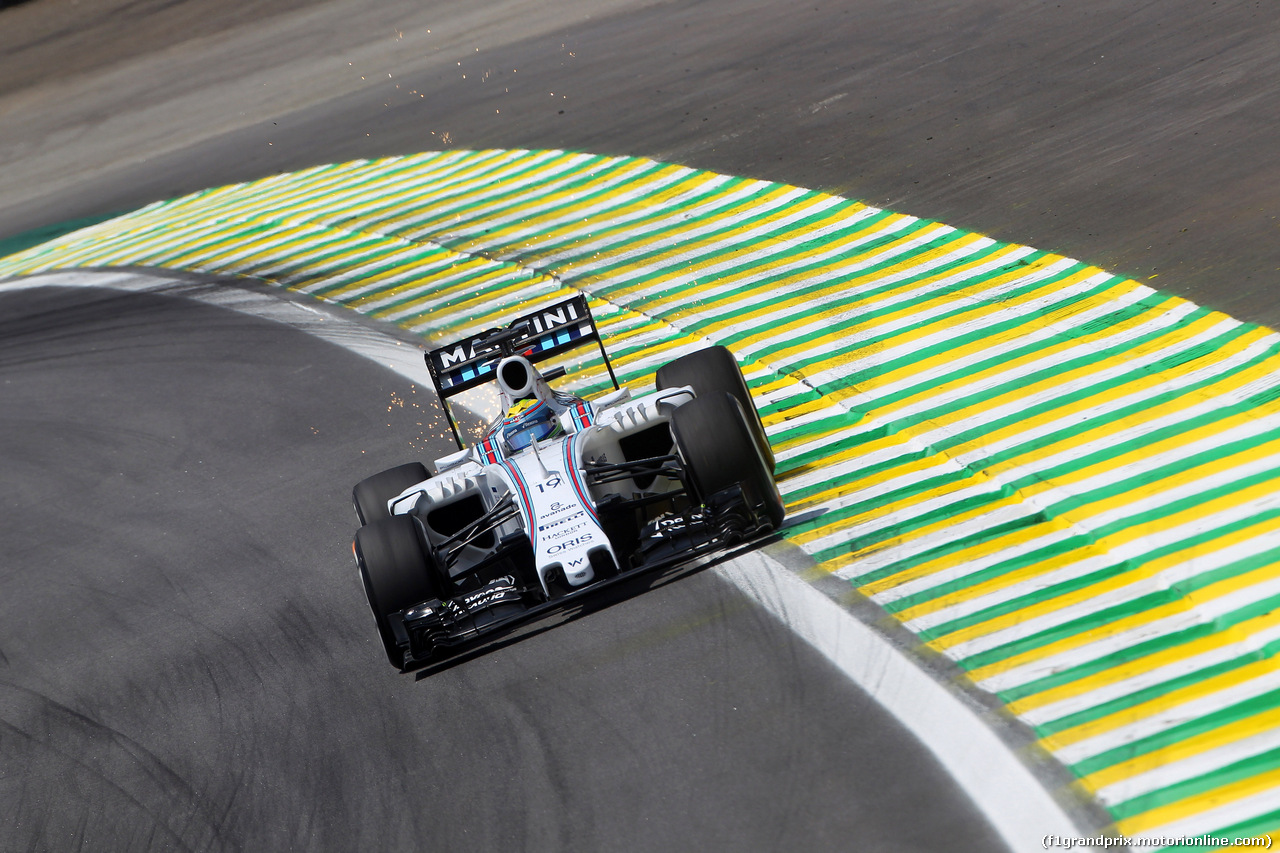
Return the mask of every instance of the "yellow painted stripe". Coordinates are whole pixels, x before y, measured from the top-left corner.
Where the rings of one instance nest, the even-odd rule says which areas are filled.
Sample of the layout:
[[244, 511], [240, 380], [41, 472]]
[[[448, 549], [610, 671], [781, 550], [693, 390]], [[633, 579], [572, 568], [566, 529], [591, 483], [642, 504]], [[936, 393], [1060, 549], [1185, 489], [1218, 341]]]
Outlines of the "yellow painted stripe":
[[[1029, 416], [1015, 424], [995, 429], [970, 442], [959, 444], [950, 452], [957, 456], [978, 453], [988, 446], [1001, 444], [1064, 418], [1072, 416], [1087, 417], [1091, 412], [1137, 394], [1164, 386], [1203, 369], [1210, 364], [1225, 361], [1243, 352], [1269, 334], [1266, 330], [1258, 329], [1244, 333], [1221, 345], [1212, 355], [1190, 361], [1144, 376], [1139, 376], [1124, 384], [1102, 388], [1091, 394], [1087, 400], [1068, 404], [1048, 412]], [[1075, 450], [1082, 454], [1107, 437], [1151, 421], [1154, 416], [1150, 411], [1114, 419], [1105, 419], [1092, 429], [1069, 436], [1046, 446], [990, 466], [993, 474], [1025, 465], [1028, 459], [1045, 458]], [[1277, 365], [1265, 363], [1228, 372], [1194, 395], [1184, 395], [1160, 405], [1160, 414], [1175, 414], [1203, 404], [1206, 399], [1225, 398], [1237, 390], [1274, 372]]]
[[[653, 257], [646, 257], [645, 263], [652, 266], [660, 265], [671, 256], [697, 246], [705, 247], [708, 243], [708, 238], [687, 243], [680, 241], [680, 229], [663, 229], [636, 240], [623, 242], [618, 246], [603, 248], [587, 259], [594, 264], [605, 264], [618, 261], [625, 255], [639, 256], [654, 253]], [[709, 215], [692, 224], [703, 226], [714, 224], [727, 227], [743, 214], [738, 202], [728, 210]], [[762, 208], [794, 192], [793, 188], [776, 186], [764, 192], [752, 202], [751, 209]], [[607, 284], [609, 275], [597, 274], [593, 276], [577, 277], [584, 290], [598, 280]], [[562, 275], [567, 276], [583, 263], [567, 260], [559, 265]], [[722, 198], [731, 194], [734, 188], [725, 187], [718, 190], [716, 196]], [[610, 300], [617, 301], [611, 291]], [[792, 211], [787, 206], [783, 212]], [[671, 244], [674, 236], [676, 244]]]
[[[970, 285], [934, 295], [923, 302], [914, 302], [886, 315], [880, 315], [867, 323], [860, 323], [849, 305], [840, 304], [819, 307], [809, 316], [792, 321], [777, 329], [778, 337], [785, 337], [792, 332], [819, 319], [829, 320], [846, 335], [853, 334], [861, 329], [889, 325], [896, 321], [910, 320], [931, 309], [960, 306], [971, 308], [975, 313], [970, 316], [979, 317], [1029, 300], [1029, 295], [991, 305], [983, 303], [983, 293], [1027, 276], [1063, 260], [1059, 256], [1045, 255], [1023, 267], [991, 278], [985, 278]], [[782, 349], [772, 355], [771, 360], [787, 362], [807, 354], [813, 345], [806, 343]], [[1059, 288], [1083, 280], [1096, 273], [1086, 270], [1052, 286]], [[817, 373], [845, 360], [841, 359], [836, 361], [828, 360], [807, 368], [807, 373]], [[923, 330], [894, 337], [896, 341], [909, 341], [927, 335]], [[909, 289], [915, 285], [906, 284], [900, 287]], [[888, 297], [892, 292], [877, 297]]]
[[[1074, 635], [987, 666], [974, 669], [970, 674], [976, 681], [981, 682], [995, 675], [1056, 654], [1096, 643], [1107, 637], [1138, 628], [1153, 621], [1193, 609], [1196, 603], [1212, 600], [1241, 588], [1275, 578], [1273, 570], [1263, 569], [1249, 572], [1231, 579], [1219, 582], [1187, 594], [1181, 601], [1160, 606], [1136, 615], [1121, 618], [1083, 634]], [[1241, 490], [1233, 495], [1224, 496], [1164, 518], [1158, 524], [1140, 525], [1107, 538], [1108, 545], [1158, 533], [1162, 530], [1187, 523], [1249, 500], [1258, 500], [1275, 493], [1276, 483], [1262, 483]]]
[[[642, 292], [670, 288], [672, 282], [698, 276], [711, 268], [722, 264], [728, 259], [714, 250], [736, 242], [747, 232], [775, 228], [779, 220], [812, 215], [821, 217], [808, 226], [816, 230], [835, 225], [847, 219], [848, 213], [836, 205], [822, 212], [815, 209], [830, 201], [819, 196], [815, 196], [781, 207], [758, 220], [754, 219], [744, 222], [725, 234], [716, 234], [676, 244], [671, 249], [645, 263], [661, 270], [632, 285], [609, 288], [610, 298], [624, 303]], [[791, 257], [781, 254], [772, 261], [761, 261], [752, 268], [762, 275]], [[673, 265], [669, 263], [671, 257], [699, 250], [707, 250], [707, 254], [699, 259]], [[733, 279], [717, 273], [713, 283], [724, 283]], [[733, 215], [723, 215], [726, 222], [742, 216], [742, 212], [736, 210]], [[650, 297], [661, 302], [662, 296], [660, 292]], [[758, 248], [760, 243], [752, 243], [752, 249]], [[674, 296], [683, 294], [667, 291]]]
[[[885, 245], [847, 256], [838, 256], [813, 269], [805, 269], [769, 283], [769, 291], [778, 295], [720, 321], [706, 321], [699, 324], [707, 335], [736, 331], [766, 318], [784, 318], [803, 312], [801, 316], [784, 322], [774, 321], [767, 332], [746, 336], [744, 341], [766, 342], [781, 336], [788, 327], [795, 329], [812, 319], [812, 310], [815, 305], [839, 299], [841, 295], [857, 288], [903, 274], [986, 239], [978, 235], [950, 232], [955, 238], [941, 246], [921, 253], [906, 253], [902, 260], [871, 272], [849, 274], [824, 287], [789, 297], [783, 295], [808, 281], [898, 251], [924, 237], [939, 238], [947, 234], [944, 228], [929, 228], [923, 233], [907, 234]], [[805, 258], [820, 254], [828, 248], [824, 245], [797, 256], [789, 255], [776, 259], [758, 271], [755, 267], [732, 276], [717, 277], [715, 284], [737, 281], [747, 283], [798, 257]], [[897, 289], [917, 289], [967, 272], [992, 261], [990, 256], [948, 268]], [[849, 243], [860, 243], [883, 232], [907, 217], [899, 216], [842, 238]], [[674, 310], [675, 317], [695, 317], [706, 310], [704, 306], [688, 306]], [[730, 296], [714, 303], [716, 311], [722, 311], [743, 298]], [[996, 253], [1002, 256], [1014, 254], [1018, 247], [1009, 247]], [[877, 299], [885, 299], [896, 291], [878, 294]], [[757, 297], [757, 293], [751, 292], [742, 296]]]
[[[515, 220], [509, 224], [485, 230], [483, 235], [458, 243], [453, 247], [461, 251], [488, 251], [488, 247], [505, 243], [514, 235], [532, 229], [538, 229], [542, 220], [560, 219], [622, 197], [637, 190], [635, 184], [642, 177], [648, 182], [668, 178], [686, 169], [668, 164], [646, 177], [643, 172], [652, 167], [648, 161], [635, 160], [601, 170], [583, 185], [563, 188], [550, 193], [534, 197], [503, 212], [503, 218]], [[615, 183], [611, 189], [600, 190], [595, 184]], [[599, 190], [599, 196], [579, 198], [584, 195], [592, 195]]]
[[1095, 793], [1103, 788], [1158, 769], [1162, 766], [1184, 760], [1245, 739], [1257, 733], [1280, 727], [1280, 708], [1274, 708], [1189, 738], [1082, 777], [1079, 782], [1088, 790]]
[[[1144, 484], [1111, 498], [1099, 500], [1065, 512], [1059, 517], [1069, 523], [1089, 526], [1088, 521], [1098, 514], [1122, 508], [1145, 497], [1158, 495], [1181, 486], [1188, 485], [1269, 455], [1280, 454], [1280, 441], [1274, 441]], [[937, 641], [939, 648], [949, 648], [962, 642], [1019, 624], [1125, 586], [1140, 578], [1154, 577], [1163, 568], [1179, 564], [1163, 558], [1102, 582], [1053, 598], [1030, 604], [1013, 613], [991, 619], [948, 634]], [[1043, 564], [1013, 572], [999, 579], [975, 585], [948, 598], [949, 604], [972, 599], [1046, 573], [1050, 566]], [[1178, 438], [1150, 445], [1151, 451], [1137, 450], [1116, 459], [1064, 477], [1067, 482], [1078, 482], [1087, 474], [1096, 474], [1099, 469], [1122, 475], [1124, 467], [1176, 443]], [[1169, 529], [1168, 525], [1153, 522], [1136, 526], [1125, 533], [1099, 539], [1096, 547], [1105, 550], [1138, 537]], [[1241, 530], [1214, 540], [1214, 550], [1219, 550], [1257, 534], [1253, 527], [1248, 537]], [[905, 621], [938, 609], [936, 605], [918, 605], [903, 611], [898, 617]], [[1280, 527], [1280, 520], [1271, 520], [1257, 526], [1268, 530]], [[1201, 432], [1212, 434], [1216, 425], [1202, 427]], [[1184, 562], [1188, 555], [1182, 554], [1179, 562]], [[1192, 513], [1202, 515], [1197, 507]]]
[[[1153, 653], [1140, 659], [1118, 658], [1114, 666], [1089, 676], [1008, 703], [1009, 710], [1018, 715], [1065, 700], [1086, 695], [1129, 680], [1137, 675], [1156, 670], [1234, 645], [1242, 647], [1241, 655], [1254, 635], [1280, 626], [1280, 610], [1276, 610], [1180, 645]], [[1180, 553], [1208, 553], [1212, 550], [1206, 545]], [[1171, 555], [1160, 562], [1177, 563], [1180, 555]]]
[[1117, 822], [1116, 827], [1123, 835], [1132, 836], [1157, 830], [1161, 827], [1203, 812], [1209, 811], [1280, 786], [1280, 770], [1273, 770], [1140, 814], [1128, 819]]
[[1264, 659], [1218, 674], [1196, 684], [1188, 685], [1142, 703], [1137, 704], [1082, 724], [1044, 737], [1040, 742], [1045, 748], [1052, 752], [1119, 728], [1137, 723], [1183, 704], [1223, 691], [1264, 675], [1276, 672], [1280, 665], [1274, 659]]
[[[697, 205], [715, 204], [718, 200], [723, 200], [734, 188], [723, 186], [709, 191], [704, 189], [719, 180], [719, 176], [708, 173], [695, 173], [684, 178], [676, 185], [666, 190], [644, 195], [613, 214], [604, 222], [594, 222], [585, 234], [581, 224], [569, 224], [550, 230], [545, 234], [532, 238], [521, 248], [521, 254], [529, 263], [538, 264], [547, 255], [563, 252], [565, 243], [578, 244], [617, 238], [614, 242], [628, 241], [639, 228], [652, 227], [652, 220], [661, 217], [678, 219], [678, 215], [667, 209], [668, 205], [681, 205], [688, 199], [696, 198]], [[632, 215], [641, 212], [646, 213], [638, 222], [629, 220]], [[628, 220], [622, 225], [612, 224], [616, 220]]]

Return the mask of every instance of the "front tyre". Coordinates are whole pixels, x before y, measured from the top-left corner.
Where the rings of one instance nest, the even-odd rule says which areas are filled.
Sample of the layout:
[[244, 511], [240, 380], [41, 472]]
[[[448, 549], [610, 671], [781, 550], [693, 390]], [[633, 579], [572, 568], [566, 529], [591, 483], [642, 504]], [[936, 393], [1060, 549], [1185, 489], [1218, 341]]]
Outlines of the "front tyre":
[[368, 603], [374, 616], [378, 632], [388, 659], [399, 670], [405, 669], [405, 649], [398, 644], [390, 622], [391, 615], [427, 600], [439, 597], [432, 556], [422, 545], [414, 518], [410, 516], [396, 516], [373, 522], [360, 528], [356, 533], [353, 550]]
[[763, 514], [775, 530], [782, 524], [785, 510], [769, 465], [763, 456], [752, 432], [749, 420], [737, 399], [726, 392], [712, 396], [700, 396], [674, 409], [671, 416], [671, 430], [696, 498], [704, 504], [715, 493], [733, 486], [741, 486], [745, 499], [763, 509]]
[[363, 480], [354, 487], [352, 499], [354, 508], [361, 525], [390, 518], [386, 503], [409, 487], [428, 479], [431, 475], [426, 466], [419, 462], [413, 462], [398, 466], [384, 471]]
[[747, 419], [752, 436], [758, 445], [770, 472], [774, 471], [775, 459], [761, 420], [740, 367], [731, 352], [723, 346], [713, 346], [684, 355], [657, 370], [655, 380], [656, 389], [661, 390], [690, 385], [697, 397], [714, 397], [727, 392], [738, 401]]

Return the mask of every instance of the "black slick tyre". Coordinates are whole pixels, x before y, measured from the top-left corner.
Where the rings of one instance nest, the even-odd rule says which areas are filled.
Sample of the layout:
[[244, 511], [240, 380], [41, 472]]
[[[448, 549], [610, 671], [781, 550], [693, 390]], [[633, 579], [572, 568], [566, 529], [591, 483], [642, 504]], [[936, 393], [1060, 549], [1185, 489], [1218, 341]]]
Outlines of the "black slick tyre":
[[389, 620], [390, 615], [439, 596], [430, 553], [423, 548], [415, 519], [409, 516], [394, 516], [365, 525], [357, 531], [353, 548], [363, 587], [388, 659], [398, 669], [404, 669], [404, 650], [398, 645]]
[[704, 502], [714, 493], [740, 484], [747, 499], [763, 505], [764, 513], [775, 530], [781, 525], [785, 510], [770, 469], [750, 429], [749, 419], [736, 398], [726, 392], [715, 396], [700, 396], [674, 410], [671, 417], [671, 430], [697, 498]]
[[410, 486], [428, 479], [431, 475], [426, 466], [419, 462], [412, 462], [392, 468], [362, 480], [354, 487], [352, 499], [354, 508], [361, 525], [365, 525], [391, 517], [386, 506], [387, 502]]
[[751, 433], [760, 448], [770, 472], [775, 469], [775, 459], [760, 417], [738, 363], [730, 351], [722, 346], [713, 346], [684, 355], [657, 370], [655, 385], [658, 390], [691, 385], [697, 397], [710, 397], [725, 393], [732, 395], [739, 403], [748, 420]]

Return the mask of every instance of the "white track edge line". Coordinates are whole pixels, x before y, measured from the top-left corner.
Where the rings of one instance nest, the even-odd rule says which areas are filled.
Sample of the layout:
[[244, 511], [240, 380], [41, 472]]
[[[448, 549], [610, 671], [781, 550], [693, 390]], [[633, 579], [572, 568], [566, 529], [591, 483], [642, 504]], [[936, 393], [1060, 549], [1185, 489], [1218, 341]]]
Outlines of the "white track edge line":
[[934, 754], [1014, 852], [1039, 849], [1046, 834], [1076, 838], [1096, 836], [1096, 830], [1077, 826], [1036, 776], [972, 707], [953, 694], [890, 642], [786, 566], [763, 551], [751, 551], [717, 567], [714, 572], [773, 615], [879, 703]]

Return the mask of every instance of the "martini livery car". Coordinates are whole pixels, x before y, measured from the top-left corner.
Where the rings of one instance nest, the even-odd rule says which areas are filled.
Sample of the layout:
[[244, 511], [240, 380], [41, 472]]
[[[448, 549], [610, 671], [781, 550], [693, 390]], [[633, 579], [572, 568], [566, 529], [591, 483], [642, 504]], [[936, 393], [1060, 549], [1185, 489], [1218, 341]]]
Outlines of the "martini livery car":
[[[683, 562], [703, 553], [735, 545], [780, 526], [784, 510], [773, 477], [774, 459], [761, 422], [735, 358], [723, 346], [699, 350], [672, 361], [657, 371], [655, 391], [637, 397], [619, 386], [584, 297], [579, 296], [516, 319], [512, 324], [427, 352], [427, 366], [460, 449], [428, 466], [416, 461], [373, 476], [356, 485], [352, 497], [360, 525], [352, 549], [388, 660], [400, 670], [414, 669], [483, 643], [486, 638], [627, 576]], [[536, 365], [594, 341], [615, 388], [590, 400], [552, 388], [549, 383], [565, 375], [563, 367], [540, 372]], [[488, 382], [498, 385], [502, 414], [472, 446], [465, 446], [449, 406], [450, 397]]]

